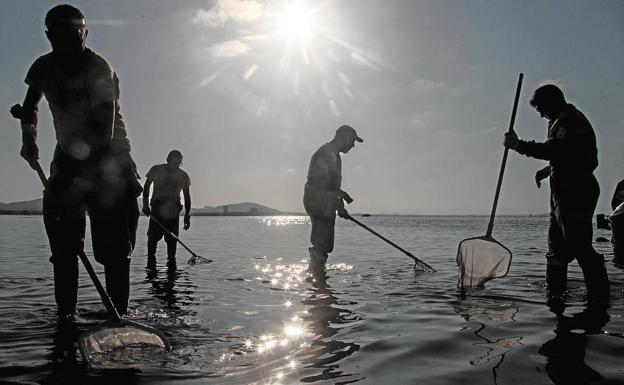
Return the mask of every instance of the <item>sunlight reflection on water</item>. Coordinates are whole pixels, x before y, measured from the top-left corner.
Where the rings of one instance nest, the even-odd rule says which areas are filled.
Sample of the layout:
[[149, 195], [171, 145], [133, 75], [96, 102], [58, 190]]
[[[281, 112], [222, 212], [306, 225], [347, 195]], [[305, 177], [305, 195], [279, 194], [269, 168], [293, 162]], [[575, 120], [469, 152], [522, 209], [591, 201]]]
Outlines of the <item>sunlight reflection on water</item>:
[[274, 216], [270, 217], [260, 217], [260, 222], [268, 226], [277, 226], [298, 225], [302, 225], [309, 224], [310, 220], [308, 216]]
[[[487, 224], [487, 217], [410, 217], [374, 216], [361, 220], [425, 258], [439, 271], [433, 275], [413, 271], [412, 261], [348, 221], [336, 222], [336, 250], [330, 255], [326, 280], [309, 279], [306, 269], [310, 227], [306, 217], [197, 217], [184, 237], [193, 250], [215, 260], [213, 264], [190, 267], [181, 248], [177, 266], [166, 263], [166, 245], [159, 245], [156, 266], [146, 267], [146, 221], [141, 220], [131, 267], [132, 289], [129, 318], [158, 328], [166, 334], [174, 348], [163, 365], [130, 378], [128, 382], [145, 384], [174, 383], [178, 385], [231, 384], [353, 383], [362, 380], [369, 383], [483, 384], [491, 381], [540, 384], [552, 383], [546, 368], [582, 367], [585, 350], [588, 364], [607, 379], [622, 378], [620, 351], [623, 343], [615, 331], [624, 329], [623, 270], [609, 263], [613, 299], [605, 334], [576, 336], [581, 321], [585, 289], [580, 270], [575, 262], [570, 267], [569, 306], [559, 321], [544, 304], [544, 257], [547, 218], [502, 217], [496, 225], [498, 239], [515, 253], [509, 277], [494, 281], [464, 297], [458, 296], [455, 258], [458, 240], [480, 233]], [[0, 274], [0, 319], [6, 328], [0, 339], [0, 370], [11, 371], [7, 379], [23, 383], [67, 383], [76, 376], [80, 383], [98, 383], [82, 366], [74, 344], [80, 332], [101, 322], [106, 315], [87, 274], [80, 274], [79, 321], [69, 333], [56, 329], [53, 283], [41, 218], [0, 217], [0, 242], [11, 247], [0, 248], [5, 274]], [[567, 362], [566, 351], [558, 352], [559, 342], [572, 345], [575, 361]], [[596, 244], [597, 250], [609, 258], [611, 244]], [[99, 383], [121, 381], [104, 376]]]

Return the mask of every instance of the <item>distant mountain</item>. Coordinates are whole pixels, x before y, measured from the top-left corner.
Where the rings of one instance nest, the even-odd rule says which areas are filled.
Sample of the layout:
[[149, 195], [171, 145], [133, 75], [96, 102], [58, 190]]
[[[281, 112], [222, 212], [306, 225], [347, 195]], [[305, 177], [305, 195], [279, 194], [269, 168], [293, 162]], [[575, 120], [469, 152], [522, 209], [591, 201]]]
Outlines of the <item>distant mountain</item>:
[[16, 202], [8, 203], [0, 203], [0, 213], [11, 214], [9, 213], [22, 214], [41, 214], [42, 210], [42, 198], [38, 198], [33, 200]]
[[282, 214], [282, 211], [255, 203], [247, 202], [224, 205], [214, 207], [212, 206], [205, 206], [202, 208], [193, 208], [191, 211], [192, 214], [203, 215], [240, 215], [244, 214], [249, 215], [278, 215]]
[[[214, 206], [205, 206], [201, 208], [192, 208], [191, 213], [195, 215], [279, 215], [284, 214], [282, 211], [255, 203], [247, 202], [231, 204], [212, 207]], [[38, 198], [33, 200], [8, 203], [0, 203], [0, 214], [42, 214], [42, 198]], [[142, 198], [138, 198], [139, 207], [142, 207]]]

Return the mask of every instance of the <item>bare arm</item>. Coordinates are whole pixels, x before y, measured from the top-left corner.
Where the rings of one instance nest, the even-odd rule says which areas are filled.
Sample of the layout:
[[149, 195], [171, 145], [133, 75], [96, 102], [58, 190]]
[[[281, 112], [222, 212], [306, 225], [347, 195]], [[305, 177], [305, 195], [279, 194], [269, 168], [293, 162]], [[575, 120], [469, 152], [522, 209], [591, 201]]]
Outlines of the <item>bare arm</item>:
[[22, 146], [20, 154], [34, 169], [36, 162], [39, 158], [38, 149], [36, 142], [37, 137], [38, 109], [38, 105], [43, 95], [42, 90], [33, 86], [29, 86], [22, 106], [16, 105], [11, 108], [11, 113], [15, 118], [20, 119], [22, 131]]
[[153, 182], [151, 178], [147, 177], [145, 183], [143, 187], [143, 210], [142, 210], [146, 215], [150, 215], [149, 202], [149, 197], [151, 186]]
[[191, 205], [190, 187], [187, 187], [183, 189], [183, 192], [185, 204], [185, 214], [186, 216], [190, 215]]
[[184, 223], [184, 227], [183, 225], [184, 230], [188, 230], [190, 227], [190, 214], [191, 206], [190, 187], [188, 186], [183, 189], [184, 198], [185, 202], [185, 210]]

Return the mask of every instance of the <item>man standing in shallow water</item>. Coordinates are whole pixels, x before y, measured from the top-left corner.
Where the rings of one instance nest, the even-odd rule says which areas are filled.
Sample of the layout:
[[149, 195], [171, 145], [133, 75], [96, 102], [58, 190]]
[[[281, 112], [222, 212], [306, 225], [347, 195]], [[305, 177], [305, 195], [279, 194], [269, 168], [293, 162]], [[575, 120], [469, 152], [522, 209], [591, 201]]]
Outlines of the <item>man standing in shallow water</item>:
[[575, 257], [583, 271], [589, 303], [604, 303], [610, 299], [609, 279], [605, 268], [603, 256], [597, 253], [592, 246], [593, 236], [593, 228], [592, 219], [599, 195], [599, 185], [593, 173], [598, 165], [596, 138], [593, 128], [585, 116], [571, 104], [567, 103], [561, 90], [556, 85], [545, 85], [535, 91], [530, 103], [542, 117], [548, 119], [548, 140], [542, 143], [530, 142], [519, 140], [515, 132], [507, 133], [505, 139], [505, 146], [527, 156], [550, 161], [549, 165], [537, 172], [535, 178], [536, 183], [539, 188], [543, 179], [550, 177], [551, 206], [546, 273], [546, 280], [549, 298], [560, 298], [565, 292], [567, 277], [567, 266]]
[[[167, 163], [153, 166], [147, 173], [143, 193], [143, 212], [158, 221], [150, 220], [148, 228], [148, 263], [155, 263], [155, 255], [158, 241], [164, 236], [167, 246], [168, 261], [175, 262], [177, 240], [167, 233], [170, 232], [177, 236], [179, 235], [179, 216], [181, 209], [180, 193], [183, 192], [185, 201], [184, 230], [188, 230], [190, 226], [190, 211], [191, 207], [190, 186], [190, 178], [186, 172], [180, 168], [183, 157], [179, 150], [172, 150], [167, 157]], [[153, 182], [154, 186], [151, 202], [149, 200], [150, 188]], [[165, 227], [166, 231], [161, 226]]]
[[88, 31], [84, 14], [78, 9], [69, 5], [60, 5], [51, 9], [45, 17], [46, 35], [52, 46], [52, 52], [38, 58], [29, 69], [25, 81], [29, 87], [22, 106], [16, 105], [10, 112], [22, 122], [22, 146], [20, 154], [35, 170], [38, 166], [37, 127], [38, 104], [45, 94], [53, 117], [57, 143], [50, 169], [51, 174], [43, 196], [43, 216], [52, 254], [50, 260], [53, 264], [55, 297], [60, 320], [72, 320], [76, 310], [78, 283], [78, 253], [84, 248], [85, 212], [89, 213], [94, 256], [104, 267], [107, 292], [120, 315], [126, 315], [129, 296], [129, 257], [134, 245], [139, 212], [136, 200], [141, 191], [135, 164], [130, 155], [130, 147], [124, 122], [120, 113], [118, 78], [108, 62], [85, 46]]
[[320, 147], [313, 155], [310, 162], [307, 179], [305, 186], [303, 202], [306, 211], [310, 217], [312, 225], [310, 240], [313, 246], [309, 248], [310, 256], [310, 271], [318, 273], [324, 268], [329, 253], [333, 252], [334, 242], [334, 231], [336, 211], [341, 218], [348, 218], [349, 214], [344, 207], [344, 201], [350, 204], [353, 200], [345, 191], [341, 190], [341, 161], [340, 152], [347, 154], [354, 146], [356, 142], [364, 142], [352, 127], [344, 125], [337, 129], [335, 137], [329, 142]]

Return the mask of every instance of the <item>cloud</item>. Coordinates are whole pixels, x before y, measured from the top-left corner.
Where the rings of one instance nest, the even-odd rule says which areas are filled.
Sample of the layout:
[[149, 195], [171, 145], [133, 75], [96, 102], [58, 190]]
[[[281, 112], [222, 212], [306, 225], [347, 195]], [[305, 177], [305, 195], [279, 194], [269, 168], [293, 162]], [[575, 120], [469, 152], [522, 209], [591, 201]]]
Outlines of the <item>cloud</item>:
[[414, 80], [413, 85], [417, 90], [426, 92], [438, 89], [441, 89], [445, 87], [445, 83], [426, 79], [419, 79], [415, 81]]
[[126, 24], [126, 22], [122, 20], [102, 19], [90, 19], [88, 22], [89, 25], [108, 26], [121, 26]]
[[249, 22], [257, 19], [264, 13], [263, 4], [255, 0], [217, 0], [213, 6], [207, 10], [202, 9], [198, 10], [193, 19], [194, 23], [207, 25], [214, 28], [222, 25], [229, 21], [244, 22]]
[[267, 34], [253, 34], [255, 35], [250, 35], [242, 37], [242, 39], [249, 41], [261, 41], [266, 40], [271, 36]]
[[210, 52], [214, 57], [225, 58], [230, 58], [238, 56], [247, 54], [251, 48], [246, 44], [238, 40], [231, 40], [218, 44], [214, 45], [210, 48]]

